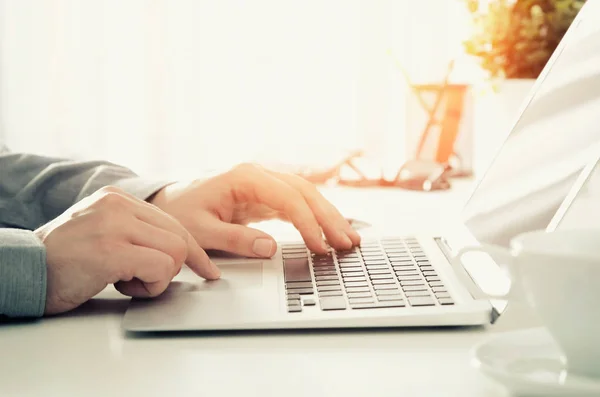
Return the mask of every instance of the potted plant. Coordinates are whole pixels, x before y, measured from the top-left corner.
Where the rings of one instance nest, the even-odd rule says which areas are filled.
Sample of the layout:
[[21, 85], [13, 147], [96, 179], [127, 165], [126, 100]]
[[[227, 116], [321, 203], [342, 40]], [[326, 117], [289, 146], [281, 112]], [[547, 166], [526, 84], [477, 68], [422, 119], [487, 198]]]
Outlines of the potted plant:
[[475, 138], [486, 143], [487, 147], [479, 147], [476, 155], [486, 159], [493, 157], [493, 153], [509, 131], [523, 101], [527, 96], [537, 78], [570, 25], [586, 0], [464, 0], [469, 10], [472, 22], [472, 32], [467, 40], [463, 42], [465, 52], [474, 58], [486, 74], [494, 83], [494, 95], [488, 95], [478, 98], [475, 105]]
[[474, 31], [472, 36], [464, 42], [465, 52], [478, 58], [482, 67], [492, 78], [525, 79], [536, 79], [586, 0], [494, 0], [482, 2], [478, 0], [466, 0], [473, 19]]

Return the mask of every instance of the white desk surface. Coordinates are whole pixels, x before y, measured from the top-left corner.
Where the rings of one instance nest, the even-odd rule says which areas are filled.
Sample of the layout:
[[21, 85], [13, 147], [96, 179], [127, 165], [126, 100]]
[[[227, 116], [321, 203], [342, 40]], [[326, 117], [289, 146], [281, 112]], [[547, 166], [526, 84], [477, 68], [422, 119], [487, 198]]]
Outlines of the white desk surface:
[[[471, 348], [494, 333], [535, 325], [525, 308], [512, 306], [495, 326], [451, 329], [321, 331], [230, 333], [199, 333], [143, 337], [125, 334], [119, 326], [129, 301], [110, 287], [92, 301], [70, 314], [28, 323], [0, 325], [0, 396], [206, 396], [210, 395], [279, 396], [496, 396], [507, 396], [503, 387], [490, 380], [471, 365]], [[324, 193], [347, 215], [370, 221], [379, 226], [389, 225], [391, 220], [424, 228], [441, 220], [446, 211], [458, 210], [469, 193], [469, 183], [462, 181], [450, 192], [425, 193], [388, 189], [374, 190], [324, 189]]]

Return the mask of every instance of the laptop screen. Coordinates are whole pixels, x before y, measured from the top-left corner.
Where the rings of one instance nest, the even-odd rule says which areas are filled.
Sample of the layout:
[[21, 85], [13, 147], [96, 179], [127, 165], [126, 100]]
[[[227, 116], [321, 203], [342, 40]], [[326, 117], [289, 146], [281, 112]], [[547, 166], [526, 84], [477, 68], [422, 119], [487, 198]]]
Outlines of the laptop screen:
[[600, 141], [600, 22], [600, 7], [593, 8], [586, 5], [545, 68], [532, 90], [529, 101], [524, 107], [510, 134], [464, 208], [463, 220], [472, 234], [481, 242], [507, 246], [511, 238], [523, 232], [546, 228], [582, 170], [598, 152]]

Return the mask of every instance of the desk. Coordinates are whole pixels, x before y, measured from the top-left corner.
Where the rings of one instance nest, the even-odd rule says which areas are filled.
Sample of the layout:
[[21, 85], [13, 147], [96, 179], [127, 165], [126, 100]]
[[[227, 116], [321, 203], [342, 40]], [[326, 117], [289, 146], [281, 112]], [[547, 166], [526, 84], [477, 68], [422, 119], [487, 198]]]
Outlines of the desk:
[[[250, 333], [203, 333], [168, 336], [135, 336], [124, 334], [119, 324], [129, 302], [109, 287], [95, 299], [68, 315], [24, 324], [0, 325], [0, 396], [202, 396], [217, 395], [236, 396], [416, 396], [497, 397], [506, 395], [504, 389], [479, 373], [470, 363], [470, 349], [493, 333], [530, 324], [522, 320], [531, 318], [524, 308], [512, 307], [495, 326], [453, 329], [321, 331]], [[443, 219], [446, 212], [459, 210], [469, 191], [468, 182], [460, 182], [453, 191], [428, 193], [386, 190], [324, 189], [324, 193], [349, 216], [371, 221], [382, 228], [393, 223], [405, 226], [425, 228]]]

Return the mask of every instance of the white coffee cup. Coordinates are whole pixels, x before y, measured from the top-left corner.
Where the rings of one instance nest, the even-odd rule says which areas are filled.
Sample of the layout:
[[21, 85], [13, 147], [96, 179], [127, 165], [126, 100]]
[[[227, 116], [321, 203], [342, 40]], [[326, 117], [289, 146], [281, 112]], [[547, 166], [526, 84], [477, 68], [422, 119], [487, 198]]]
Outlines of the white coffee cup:
[[[569, 373], [590, 376], [600, 377], [600, 230], [564, 230], [552, 232], [538, 231], [522, 234], [511, 240], [510, 250], [497, 246], [485, 245], [466, 248], [459, 252], [458, 259], [468, 252], [477, 251], [485, 252], [492, 256], [496, 262], [507, 270], [514, 287], [518, 284], [528, 303], [537, 313], [563, 352], [563, 359]], [[488, 295], [490, 299], [498, 298], [509, 299], [515, 298], [512, 288], [505, 296]]]

